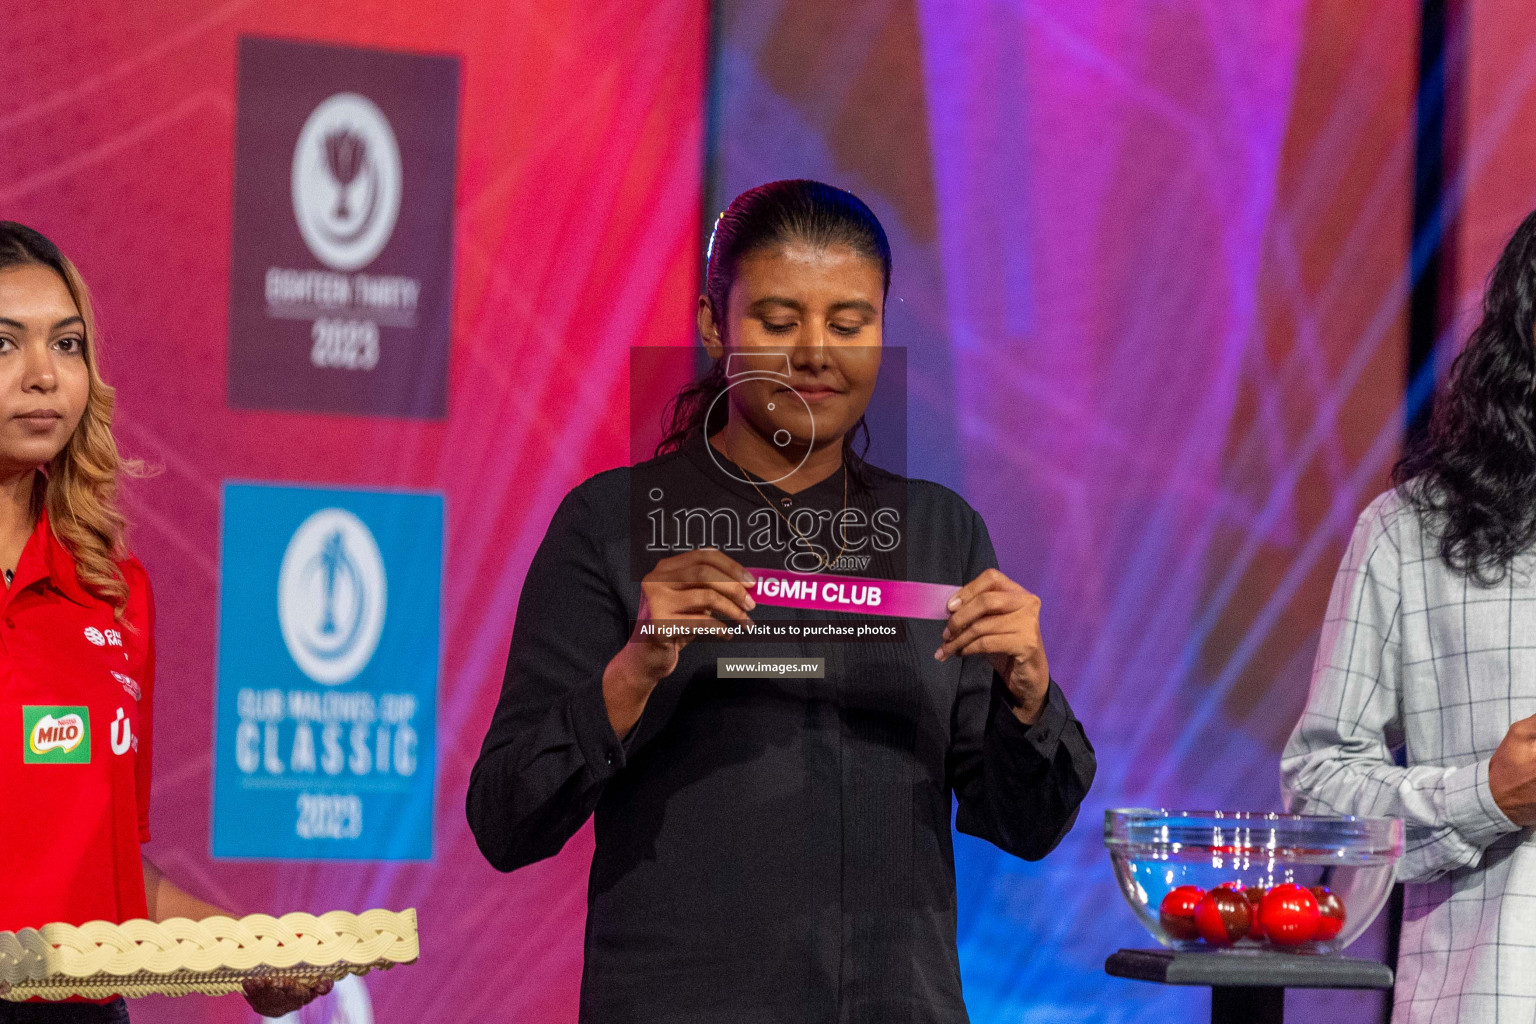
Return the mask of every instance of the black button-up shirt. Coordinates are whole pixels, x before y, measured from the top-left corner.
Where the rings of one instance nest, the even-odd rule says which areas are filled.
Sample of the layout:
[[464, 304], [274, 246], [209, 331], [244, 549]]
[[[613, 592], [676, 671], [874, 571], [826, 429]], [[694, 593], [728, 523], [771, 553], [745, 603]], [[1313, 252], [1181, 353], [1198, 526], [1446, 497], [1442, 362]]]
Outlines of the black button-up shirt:
[[[470, 783], [466, 814], [482, 851], [494, 866], [507, 871], [552, 855], [595, 814], [580, 1019], [603, 1024], [634, 1022], [966, 1022], [958, 965], [951, 812], [957, 797], [956, 827], [1028, 860], [1044, 857], [1070, 828], [1096, 769], [1092, 747], [1054, 681], [1040, 720], [1027, 727], [1013, 714], [1003, 682], [983, 656], [934, 660], [943, 621], [904, 620], [906, 638], [896, 642], [693, 642], [684, 648], [676, 670], [659, 683], [636, 726], [621, 740], [609, 724], [601, 687], [604, 668], [627, 640], [638, 612], [640, 575], [668, 552], [641, 553], [646, 497], [665, 491], [672, 507], [731, 508], [744, 520], [771, 507], [838, 511], [848, 505], [899, 509], [900, 546], [877, 553], [862, 575], [961, 585], [997, 563], [984, 523], [963, 499], [943, 486], [866, 469], [863, 487], [845, 480], [843, 471], [795, 494], [731, 478], [745, 472], [706, 451], [697, 436], [682, 452], [592, 477], [563, 500], [530, 567], [518, 607], [504, 688]], [[718, 678], [717, 656], [825, 658], [825, 678]], [[757, 622], [855, 618], [758, 604], [750, 615]], [[784, 568], [784, 561], [716, 543], [744, 564]]]

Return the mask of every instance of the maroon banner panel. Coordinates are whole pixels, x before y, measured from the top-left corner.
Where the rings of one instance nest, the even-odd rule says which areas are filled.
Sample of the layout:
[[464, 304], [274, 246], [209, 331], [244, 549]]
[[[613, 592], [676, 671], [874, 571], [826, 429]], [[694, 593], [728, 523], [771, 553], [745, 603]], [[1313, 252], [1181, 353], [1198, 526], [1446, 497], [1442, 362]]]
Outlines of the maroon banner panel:
[[440, 419], [446, 416], [453, 245], [453, 210], [459, 71], [458, 59], [260, 38], [241, 38], [239, 55], [228, 383], [232, 407]]

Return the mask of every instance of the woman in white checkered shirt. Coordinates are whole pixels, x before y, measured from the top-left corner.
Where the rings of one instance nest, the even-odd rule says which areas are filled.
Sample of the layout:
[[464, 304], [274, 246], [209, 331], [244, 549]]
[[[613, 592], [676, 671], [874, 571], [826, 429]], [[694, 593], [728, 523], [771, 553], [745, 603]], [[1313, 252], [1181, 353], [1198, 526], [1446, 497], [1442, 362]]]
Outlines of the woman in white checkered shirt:
[[1481, 323], [1456, 361], [1428, 432], [1412, 444], [1393, 475], [1398, 487], [1377, 498], [1361, 516], [1334, 583], [1307, 706], [1283, 753], [1281, 771], [1287, 804], [1293, 811], [1403, 817], [1408, 845], [1397, 875], [1407, 885], [1393, 1014], [1394, 1023], [1536, 1022], [1536, 721], [1536, 447], [1536, 217], [1535, 213], [1519, 226], [1489, 278]]

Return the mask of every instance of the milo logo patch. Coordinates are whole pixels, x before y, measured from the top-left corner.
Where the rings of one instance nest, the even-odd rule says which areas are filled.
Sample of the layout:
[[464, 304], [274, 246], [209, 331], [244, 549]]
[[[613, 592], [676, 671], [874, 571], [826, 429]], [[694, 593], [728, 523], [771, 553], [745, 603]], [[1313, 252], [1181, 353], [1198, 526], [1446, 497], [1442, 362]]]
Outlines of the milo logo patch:
[[24, 744], [24, 764], [86, 764], [90, 762], [90, 738], [89, 711], [87, 707], [23, 706]]

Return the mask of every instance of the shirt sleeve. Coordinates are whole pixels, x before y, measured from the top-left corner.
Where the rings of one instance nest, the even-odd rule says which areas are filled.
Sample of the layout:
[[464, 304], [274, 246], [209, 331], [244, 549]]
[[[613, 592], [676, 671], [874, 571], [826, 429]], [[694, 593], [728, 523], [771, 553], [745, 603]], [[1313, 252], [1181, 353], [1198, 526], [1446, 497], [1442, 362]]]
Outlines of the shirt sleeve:
[[627, 616], [620, 597], [606, 579], [590, 528], [591, 513], [580, 487], [563, 500], [531, 564], [521, 591], [502, 691], [470, 781], [466, 799], [466, 816], [482, 853], [493, 866], [505, 872], [556, 854], [593, 812], [608, 780], [625, 765], [626, 749], [611, 727], [602, 691], [603, 669], [628, 639]]
[[132, 580], [132, 585], [142, 588], [144, 612], [139, 627], [144, 631], [145, 649], [144, 661], [139, 671], [140, 698], [138, 702], [137, 748], [134, 752], [135, 784], [138, 815], [139, 840], [142, 844], [150, 841], [149, 811], [152, 775], [153, 721], [153, 699], [155, 676], [154, 600], [148, 574], [139, 567]]
[[[1051, 680], [1042, 714], [1033, 725], [1026, 725], [1013, 713], [1013, 700], [1004, 682], [984, 655], [962, 657], [961, 680], [953, 715], [948, 774], [958, 802], [956, 828], [1027, 860], [1038, 860], [1051, 851], [1070, 830], [1097, 770], [1094, 751], [1057, 682]], [[966, 583], [998, 563], [986, 527], [979, 515], [975, 515], [964, 575]]]
[[1401, 742], [1401, 654], [1400, 547], [1395, 528], [1396, 495], [1389, 491], [1362, 513], [1334, 581], [1306, 707], [1285, 748], [1281, 759], [1281, 781], [1287, 809], [1298, 813], [1401, 817], [1406, 825], [1405, 853], [1396, 870], [1400, 881], [1425, 882], [1453, 869], [1477, 864], [1485, 848], [1499, 836], [1518, 828], [1495, 804], [1489, 788], [1487, 759], [1455, 767], [1426, 765], [1398, 766], [1392, 752]]

